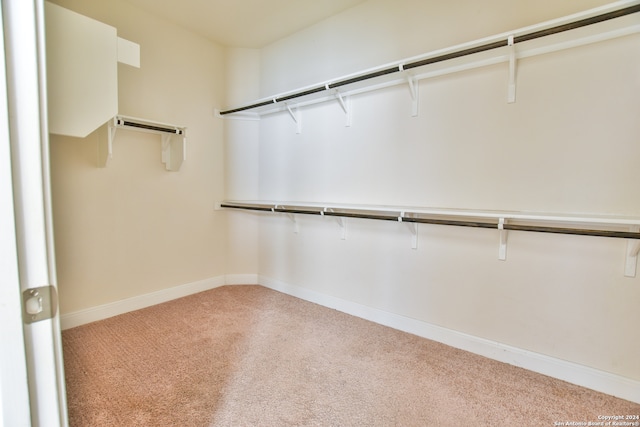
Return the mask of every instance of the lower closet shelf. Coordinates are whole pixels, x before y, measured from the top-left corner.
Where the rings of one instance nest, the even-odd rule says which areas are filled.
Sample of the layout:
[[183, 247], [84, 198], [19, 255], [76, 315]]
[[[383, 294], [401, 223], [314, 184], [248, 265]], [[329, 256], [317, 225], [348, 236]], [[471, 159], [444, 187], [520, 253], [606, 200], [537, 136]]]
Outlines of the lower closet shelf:
[[[428, 224], [493, 229], [500, 232], [499, 259], [506, 260], [506, 237], [508, 231], [519, 231], [627, 239], [625, 276], [635, 277], [638, 253], [640, 252], [640, 218], [634, 217], [596, 215], [592, 216], [546, 213], [531, 213], [512, 211], [481, 211], [461, 209], [444, 209], [371, 205], [356, 205], [286, 202], [223, 201], [219, 208], [245, 210], [262, 212], [283, 213], [289, 215], [295, 226], [294, 232], [298, 232], [298, 225], [294, 215], [311, 215], [344, 218], [368, 219], [400, 222], [409, 224], [413, 240], [412, 248], [417, 249], [418, 224]], [[340, 227], [345, 227], [344, 221], [339, 221]]]

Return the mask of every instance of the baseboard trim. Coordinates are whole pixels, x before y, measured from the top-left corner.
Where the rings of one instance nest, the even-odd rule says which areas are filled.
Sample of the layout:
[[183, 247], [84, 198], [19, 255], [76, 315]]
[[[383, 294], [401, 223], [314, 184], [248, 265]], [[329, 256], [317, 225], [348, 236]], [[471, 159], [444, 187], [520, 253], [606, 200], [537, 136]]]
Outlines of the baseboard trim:
[[333, 309], [387, 326], [483, 356], [597, 391], [640, 404], [640, 381], [631, 379], [582, 365], [495, 342], [410, 318], [387, 312], [282, 282], [261, 275], [257, 277], [259, 284], [268, 288]]
[[253, 285], [259, 283], [259, 278], [258, 274], [226, 274], [225, 277], [225, 285]]
[[[61, 329], [63, 330], [133, 311], [211, 289], [227, 284], [227, 276], [218, 276], [211, 278], [202, 280], [142, 295], [137, 296], [91, 308], [61, 315], [60, 319]], [[255, 277], [254, 281], [248, 283], [258, 283]]]

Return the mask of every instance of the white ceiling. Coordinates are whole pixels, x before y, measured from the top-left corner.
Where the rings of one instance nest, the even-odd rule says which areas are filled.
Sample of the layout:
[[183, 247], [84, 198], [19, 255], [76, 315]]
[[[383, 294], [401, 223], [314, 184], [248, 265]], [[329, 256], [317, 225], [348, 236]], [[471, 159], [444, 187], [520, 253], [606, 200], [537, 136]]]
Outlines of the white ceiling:
[[130, 3], [185, 27], [213, 41], [227, 46], [253, 48], [260, 48], [275, 41], [365, 1], [366, 0], [126, 0]]

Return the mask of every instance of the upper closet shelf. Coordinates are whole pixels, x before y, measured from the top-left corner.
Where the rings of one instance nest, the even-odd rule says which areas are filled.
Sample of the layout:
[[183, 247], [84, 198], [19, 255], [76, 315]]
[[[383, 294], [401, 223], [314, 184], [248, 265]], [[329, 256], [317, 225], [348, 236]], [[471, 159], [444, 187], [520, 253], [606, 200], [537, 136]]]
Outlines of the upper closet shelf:
[[256, 119], [263, 115], [284, 111], [288, 111], [301, 132], [298, 107], [328, 101], [338, 102], [347, 115], [347, 126], [350, 126], [350, 105], [348, 96], [400, 84], [408, 84], [413, 104], [412, 115], [418, 115], [418, 80], [504, 62], [509, 63], [509, 78], [505, 85], [507, 102], [515, 102], [516, 86], [515, 80], [517, 59], [529, 57], [616, 38], [640, 32], [640, 0], [623, 0], [593, 9], [542, 23], [432, 52], [359, 72], [321, 83], [261, 99], [246, 105], [219, 111], [220, 117]]

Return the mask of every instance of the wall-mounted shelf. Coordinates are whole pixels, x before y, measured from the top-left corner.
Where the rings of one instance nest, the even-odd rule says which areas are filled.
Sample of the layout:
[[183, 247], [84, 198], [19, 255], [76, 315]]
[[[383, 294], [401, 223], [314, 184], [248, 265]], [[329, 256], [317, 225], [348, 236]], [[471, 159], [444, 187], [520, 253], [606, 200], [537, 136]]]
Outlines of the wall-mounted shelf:
[[413, 207], [352, 205], [287, 202], [225, 201], [220, 204], [220, 208], [246, 210], [264, 212], [283, 213], [288, 215], [294, 223], [294, 232], [298, 233], [299, 227], [294, 215], [313, 215], [340, 219], [341, 235], [345, 238], [346, 223], [344, 219], [353, 218], [380, 220], [404, 223], [408, 224], [412, 240], [412, 248], [417, 249], [418, 224], [428, 224], [493, 229], [498, 231], [499, 235], [498, 259], [506, 261], [507, 237], [508, 231], [518, 231], [600, 237], [627, 239], [625, 276], [634, 278], [636, 274], [637, 258], [640, 251], [640, 217], [588, 216], [546, 213], [533, 213], [502, 211], [487, 211], [419, 208]]
[[119, 129], [152, 133], [160, 135], [162, 144], [162, 161], [165, 165], [167, 170], [172, 171], [178, 171], [186, 158], [186, 127], [156, 122], [149, 120], [117, 115], [102, 128], [102, 134], [99, 139], [99, 163], [102, 168], [108, 166], [113, 157], [113, 142]]
[[534, 56], [620, 37], [640, 32], [640, 0], [624, 0], [569, 16], [432, 52], [370, 69], [288, 92], [261, 99], [246, 105], [227, 109], [217, 112], [221, 118], [257, 119], [264, 115], [287, 111], [291, 113], [297, 132], [301, 132], [299, 107], [324, 102], [337, 102], [347, 114], [347, 127], [351, 124], [351, 107], [347, 100], [352, 95], [401, 84], [407, 84], [411, 95], [412, 115], [418, 115], [418, 85], [420, 80], [461, 71], [505, 62], [508, 63], [509, 78], [505, 85], [505, 97], [509, 104], [516, 101], [516, 67], [518, 59]]

